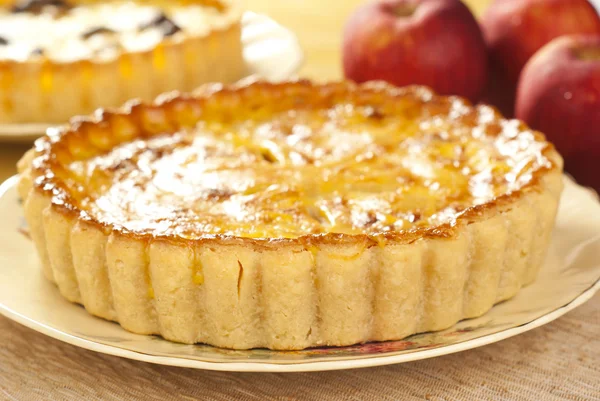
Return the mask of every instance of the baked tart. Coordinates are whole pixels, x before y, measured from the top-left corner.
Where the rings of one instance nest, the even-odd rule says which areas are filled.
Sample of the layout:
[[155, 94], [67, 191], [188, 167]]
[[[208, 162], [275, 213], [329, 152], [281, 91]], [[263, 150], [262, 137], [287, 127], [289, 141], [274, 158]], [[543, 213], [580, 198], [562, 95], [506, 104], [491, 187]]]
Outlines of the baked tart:
[[415, 333], [445, 329], [462, 319], [479, 316], [535, 279], [548, 247], [562, 187], [562, 160], [549, 142], [517, 120], [505, 120], [490, 106], [472, 106], [462, 98], [438, 96], [424, 87], [397, 88], [378, 82], [359, 85], [346, 82], [319, 85], [303, 81], [277, 84], [263, 83], [205, 86], [193, 95], [167, 94], [152, 104], [130, 103], [118, 111], [98, 111], [93, 117], [73, 119], [68, 127], [51, 129], [20, 162], [20, 187], [26, 217], [46, 275], [68, 300], [84, 305], [90, 314], [118, 322], [130, 332], [158, 335], [179, 343], [203, 343], [234, 349], [264, 348], [287, 350], [401, 339]]
[[240, 29], [241, 10], [236, 0], [168, 0], [108, 1], [74, 0], [18, 0], [1, 2], [0, 13], [0, 123], [64, 123], [74, 115], [92, 113], [96, 108], [118, 106], [137, 96], [149, 102], [161, 93], [171, 90], [192, 90], [206, 82], [232, 82], [244, 76], [246, 71], [242, 56]]

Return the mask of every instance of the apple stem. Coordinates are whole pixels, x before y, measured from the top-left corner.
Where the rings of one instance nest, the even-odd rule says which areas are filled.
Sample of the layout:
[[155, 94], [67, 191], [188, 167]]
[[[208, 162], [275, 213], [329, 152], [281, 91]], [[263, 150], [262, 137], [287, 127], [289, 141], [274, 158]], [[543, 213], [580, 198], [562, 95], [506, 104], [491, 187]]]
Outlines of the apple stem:
[[393, 7], [392, 11], [396, 16], [401, 17], [409, 17], [413, 15], [417, 8], [418, 7], [414, 4], [403, 4]]
[[600, 47], [582, 47], [584, 48], [575, 49], [575, 57], [580, 60], [585, 61], [593, 61], [600, 60]]

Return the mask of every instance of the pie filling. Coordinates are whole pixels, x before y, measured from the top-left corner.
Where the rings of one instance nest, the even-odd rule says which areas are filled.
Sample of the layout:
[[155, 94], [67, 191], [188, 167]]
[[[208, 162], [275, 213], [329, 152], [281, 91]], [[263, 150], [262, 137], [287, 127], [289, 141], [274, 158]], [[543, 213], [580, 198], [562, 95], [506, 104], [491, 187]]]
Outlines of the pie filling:
[[177, 38], [182, 35], [202, 36], [219, 27], [230, 25], [233, 11], [220, 2], [209, 0], [190, 2], [164, 2], [165, 8], [153, 4], [164, 5], [158, 1], [145, 2], [122, 1], [84, 5], [78, 5], [76, 1], [62, 0], [26, 0], [16, 2], [12, 8], [6, 8], [0, 11], [0, 60], [10, 60], [23, 61], [43, 55], [56, 62], [69, 62], [92, 58], [104, 60], [114, 58], [123, 51], [134, 52], [149, 50], [155, 47], [166, 37]]
[[173, 235], [191, 239], [217, 234], [256, 238], [296, 238], [304, 235], [325, 233], [366, 234], [406, 231], [452, 222], [465, 210], [521, 188], [531, 180], [533, 171], [551, 165], [544, 153], [547, 143], [515, 121], [500, 120], [491, 108], [481, 106], [474, 109], [455, 98], [431, 100], [426, 97], [408, 96], [395, 99], [370, 98], [367, 102], [349, 97], [341, 99], [324, 96], [315, 101], [300, 94], [267, 105], [256, 99], [233, 99], [212, 111], [208, 105], [200, 120], [192, 126], [120, 144], [106, 152], [94, 150], [90, 157], [65, 163], [66, 183], [73, 202], [83, 217], [133, 232], [157, 235]]

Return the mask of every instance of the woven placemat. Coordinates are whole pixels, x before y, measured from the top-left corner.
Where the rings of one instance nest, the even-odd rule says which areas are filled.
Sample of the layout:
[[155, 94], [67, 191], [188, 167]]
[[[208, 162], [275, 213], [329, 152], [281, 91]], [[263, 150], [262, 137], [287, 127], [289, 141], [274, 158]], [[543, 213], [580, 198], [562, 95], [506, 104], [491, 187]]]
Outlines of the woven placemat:
[[385, 367], [343, 371], [283, 374], [214, 372], [161, 366], [104, 355], [81, 349], [44, 336], [0, 316], [0, 400], [190, 400], [194, 399], [231, 400], [463, 400], [600, 400], [600, 294], [586, 304], [554, 322], [516, 337], [477, 349], [433, 359]]

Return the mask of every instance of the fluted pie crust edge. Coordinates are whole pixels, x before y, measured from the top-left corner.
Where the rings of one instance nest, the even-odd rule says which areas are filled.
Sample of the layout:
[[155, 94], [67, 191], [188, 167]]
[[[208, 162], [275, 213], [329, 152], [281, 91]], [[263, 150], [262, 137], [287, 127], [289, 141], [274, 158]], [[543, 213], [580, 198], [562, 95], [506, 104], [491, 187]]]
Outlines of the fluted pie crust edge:
[[[397, 340], [416, 333], [446, 329], [463, 319], [482, 316], [495, 304], [511, 297], [536, 278], [548, 248], [562, 188], [562, 160], [551, 145], [544, 151], [553, 166], [535, 171], [531, 182], [518, 191], [473, 208], [458, 218], [454, 226], [446, 225], [410, 234], [398, 234], [376, 238], [365, 235], [328, 235], [305, 239], [263, 241], [255, 239], [213, 236], [191, 241], [173, 238], [156, 238], [128, 233], [79, 218], [76, 211], [52, 201], [52, 189], [37, 162], [43, 145], [29, 152], [19, 164], [21, 175], [19, 191], [24, 201], [25, 216], [42, 263], [43, 272], [69, 301], [81, 304], [93, 315], [117, 322], [128, 331], [141, 334], [157, 334], [169, 340], [184, 343], [203, 343], [231, 349], [267, 348], [278, 350], [296, 350], [318, 346], [342, 346], [371, 341]], [[163, 106], [136, 104], [116, 113], [99, 113], [94, 120], [75, 122], [52, 140], [67, 132], [84, 132], [88, 126], [98, 126], [111, 120], [111, 116], [136, 113], [184, 102], [186, 98], [176, 96], [163, 99]], [[253, 90], [276, 90], [284, 85], [257, 84]], [[215, 91], [236, 90], [229, 87]]]
[[[99, 107], [116, 107], [133, 98], [138, 98], [149, 102], [161, 93], [173, 90], [191, 91], [203, 84], [210, 82], [233, 82], [247, 75], [247, 66], [243, 58], [240, 14], [236, 21], [224, 27], [214, 28], [204, 36], [186, 34], [184, 38], [175, 40], [167, 36], [155, 47], [142, 51], [124, 51], [115, 58], [108, 61], [85, 59], [69, 62], [56, 62], [44, 56], [35, 57], [26, 61], [0, 60], [0, 124], [25, 123], [65, 123], [74, 115], [89, 114]], [[190, 4], [205, 2], [193, 0]]]

